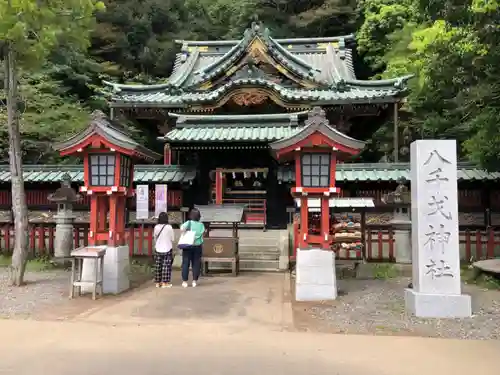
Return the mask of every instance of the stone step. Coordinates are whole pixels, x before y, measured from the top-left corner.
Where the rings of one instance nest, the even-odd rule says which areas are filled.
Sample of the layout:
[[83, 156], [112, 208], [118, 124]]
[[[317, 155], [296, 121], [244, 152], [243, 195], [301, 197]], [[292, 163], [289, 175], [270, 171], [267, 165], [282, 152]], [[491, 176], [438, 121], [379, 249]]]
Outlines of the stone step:
[[278, 247], [280, 243], [280, 241], [275, 239], [262, 239], [256, 238], [254, 239], [240, 239], [239, 242], [240, 245], [249, 246], [273, 246]]
[[240, 252], [240, 260], [279, 260], [279, 253], [272, 253], [252, 252]]
[[260, 246], [250, 245], [246, 246], [244, 245], [240, 245], [239, 247], [239, 251], [242, 252], [253, 252], [274, 253], [279, 253], [280, 251], [279, 247], [275, 246]]
[[248, 253], [261, 254], [274, 254], [279, 255], [280, 253], [279, 249], [273, 248], [266, 248], [244, 247], [240, 247], [239, 249], [239, 253], [242, 254]]
[[[240, 240], [251, 239], [249, 240], [262, 239], [274, 239], [278, 241], [283, 234], [287, 234], [287, 232], [283, 230], [270, 230], [266, 231], [258, 230], [239, 230], [238, 233]], [[210, 231], [210, 235], [215, 237], [219, 236], [224, 237], [232, 237], [232, 231], [227, 229], [214, 229]]]
[[[244, 259], [240, 259], [240, 271], [261, 271], [276, 272], [280, 271], [279, 268], [279, 262], [276, 260], [258, 260]], [[214, 262], [209, 265], [211, 271], [231, 271], [231, 265], [227, 263], [220, 263]]]

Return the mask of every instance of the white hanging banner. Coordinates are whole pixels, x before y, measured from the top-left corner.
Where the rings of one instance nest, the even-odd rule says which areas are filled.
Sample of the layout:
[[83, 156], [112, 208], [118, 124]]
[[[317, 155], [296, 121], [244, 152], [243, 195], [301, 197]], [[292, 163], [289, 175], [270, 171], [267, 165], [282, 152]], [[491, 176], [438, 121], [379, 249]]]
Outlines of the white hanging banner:
[[168, 189], [167, 185], [157, 185], [159, 184], [155, 185], [155, 217], [158, 217], [161, 212], [167, 212], [167, 189]]
[[136, 192], [136, 219], [140, 220], [149, 219], [149, 185], [137, 185]]

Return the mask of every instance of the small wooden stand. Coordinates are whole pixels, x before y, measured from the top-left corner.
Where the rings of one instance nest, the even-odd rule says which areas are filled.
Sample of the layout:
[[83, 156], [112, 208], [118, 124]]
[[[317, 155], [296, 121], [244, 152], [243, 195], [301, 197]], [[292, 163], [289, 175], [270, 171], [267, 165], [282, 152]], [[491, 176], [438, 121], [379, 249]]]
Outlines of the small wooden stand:
[[[71, 254], [72, 258], [72, 267], [69, 298], [74, 298], [75, 288], [77, 288], [78, 295], [81, 296], [81, 287], [92, 287], [92, 299], [96, 300], [97, 292], [101, 297], [103, 294], [103, 274], [104, 262], [103, 262], [106, 251], [106, 246], [96, 246], [92, 247], [86, 247], [74, 250]], [[94, 280], [82, 280], [83, 261], [86, 259], [94, 259]]]
[[[240, 263], [239, 249], [238, 224], [244, 220], [244, 206], [240, 205], [225, 204], [223, 205], [217, 205], [197, 206], [201, 214], [201, 220], [205, 225], [206, 229], [203, 246], [202, 261], [202, 274], [209, 274], [209, 263], [231, 263], [232, 276], [237, 276], [239, 272], [239, 261]], [[230, 237], [210, 236], [211, 224], [222, 224], [232, 224], [232, 232]]]

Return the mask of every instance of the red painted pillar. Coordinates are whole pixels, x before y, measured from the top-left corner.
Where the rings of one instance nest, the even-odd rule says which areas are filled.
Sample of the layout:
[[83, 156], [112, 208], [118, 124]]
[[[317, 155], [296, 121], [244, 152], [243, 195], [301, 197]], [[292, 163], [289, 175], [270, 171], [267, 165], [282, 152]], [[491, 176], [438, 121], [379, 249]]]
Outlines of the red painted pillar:
[[330, 241], [330, 223], [329, 200], [329, 196], [323, 196], [321, 199], [321, 224], [322, 246], [323, 249], [328, 249]]
[[117, 246], [116, 240], [117, 230], [117, 214], [118, 206], [117, 197], [116, 193], [109, 196], [109, 217], [108, 240], [107, 242], [109, 246]]
[[215, 184], [216, 182], [216, 204], [222, 204], [223, 202], [223, 177], [222, 172], [220, 169], [216, 169]]
[[164, 147], [164, 165], [171, 165], [172, 163], [172, 151], [169, 144], [167, 142]]
[[98, 218], [98, 205], [97, 198], [99, 198], [95, 195], [91, 195], [90, 200], [90, 207], [91, 205], [90, 214], [90, 225], [88, 239], [88, 244], [91, 245], [95, 245], [96, 243], [96, 237], [98, 226], [97, 228]]
[[305, 249], [306, 248], [308, 243], [307, 238], [309, 230], [308, 215], [308, 201], [307, 196], [303, 196], [299, 199], [301, 199], [301, 203], [300, 218], [301, 222], [300, 227], [300, 232], [299, 245], [301, 249]]

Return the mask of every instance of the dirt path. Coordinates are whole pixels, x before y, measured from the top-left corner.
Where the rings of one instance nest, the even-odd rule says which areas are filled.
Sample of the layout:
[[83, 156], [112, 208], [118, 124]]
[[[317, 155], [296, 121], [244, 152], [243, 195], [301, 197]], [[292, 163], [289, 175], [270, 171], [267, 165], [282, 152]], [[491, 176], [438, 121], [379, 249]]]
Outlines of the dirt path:
[[254, 327], [229, 327], [220, 323], [192, 321], [188, 324], [180, 325], [173, 319], [167, 324], [158, 325], [144, 324], [127, 324], [107, 325], [79, 322], [0, 321], [0, 350], [2, 354], [0, 365], [0, 374], [30, 375], [45, 372], [55, 375], [99, 375], [110, 373], [125, 375], [162, 375], [169, 373], [180, 375], [188, 374], [247, 375], [261, 374], [314, 375], [420, 375], [428, 373], [438, 373], [442, 375], [498, 374], [500, 341], [475, 341], [393, 337], [330, 335], [316, 333], [280, 332]]

